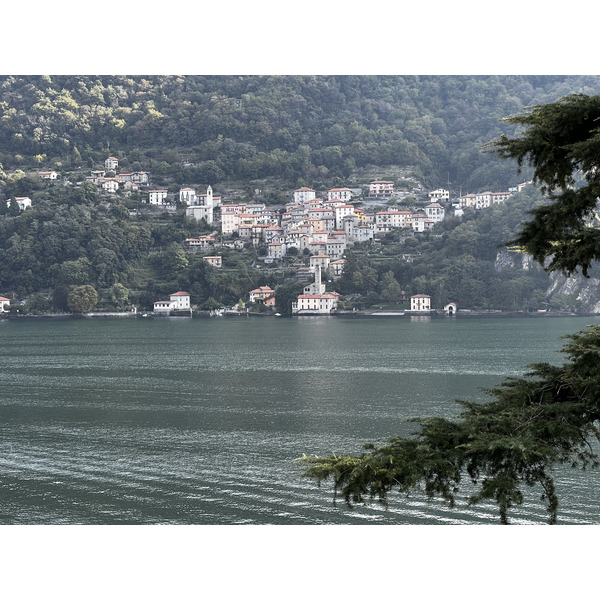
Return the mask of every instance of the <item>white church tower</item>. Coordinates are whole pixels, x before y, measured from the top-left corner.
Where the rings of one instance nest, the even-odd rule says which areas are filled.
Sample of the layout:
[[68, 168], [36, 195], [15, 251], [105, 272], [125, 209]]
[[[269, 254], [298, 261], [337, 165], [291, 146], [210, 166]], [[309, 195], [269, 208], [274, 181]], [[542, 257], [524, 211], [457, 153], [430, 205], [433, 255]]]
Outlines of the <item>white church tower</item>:
[[315, 268], [315, 282], [309, 285], [304, 288], [304, 294], [321, 295], [325, 293], [326, 285], [322, 283], [321, 276], [321, 269], [320, 265]]

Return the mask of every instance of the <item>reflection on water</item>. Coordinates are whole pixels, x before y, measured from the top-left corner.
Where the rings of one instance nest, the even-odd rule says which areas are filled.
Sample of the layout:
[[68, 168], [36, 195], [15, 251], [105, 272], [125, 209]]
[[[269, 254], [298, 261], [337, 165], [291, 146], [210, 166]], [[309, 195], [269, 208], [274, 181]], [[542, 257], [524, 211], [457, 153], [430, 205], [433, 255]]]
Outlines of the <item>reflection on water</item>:
[[[506, 375], [522, 375], [527, 364], [539, 361], [560, 362], [561, 335], [577, 331], [599, 319], [409, 319], [347, 320], [331, 318], [295, 319], [178, 319], [15, 321], [1, 323], [0, 418], [0, 523], [171, 523], [175, 524], [474, 523], [498, 522], [494, 505], [459, 511], [418, 498], [393, 497], [387, 511], [377, 504], [352, 510], [333, 505], [331, 491], [301, 478], [301, 465], [294, 460], [303, 453], [360, 452], [363, 444], [411, 431], [410, 417], [457, 414], [458, 408], [452, 399], [486, 399], [479, 388], [495, 386]], [[564, 472], [559, 479], [562, 503], [560, 523], [593, 523], [598, 520], [597, 473]], [[515, 523], [544, 522], [545, 512], [534, 489], [525, 508], [512, 516]]]

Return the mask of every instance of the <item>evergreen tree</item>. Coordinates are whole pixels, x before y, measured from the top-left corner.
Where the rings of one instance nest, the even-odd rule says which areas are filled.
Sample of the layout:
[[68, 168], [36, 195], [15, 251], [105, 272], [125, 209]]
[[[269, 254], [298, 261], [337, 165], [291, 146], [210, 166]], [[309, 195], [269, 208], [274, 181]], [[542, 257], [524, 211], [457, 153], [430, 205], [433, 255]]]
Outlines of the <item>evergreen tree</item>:
[[592, 261], [600, 259], [600, 230], [595, 226], [597, 204], [600, 194], [600, 96], [569, 95], [554, 103], [534, 106], [527, 113], [507, 118], [509, 122], [527, 128], [518, 137], [511, 139], [504, 135], [491, 144], [491, 148], [502, 158], [516, 158], [520, 169], [526, 162], [534, 168], [533, 181], [541, 184], [542, 191], [548, 194], [550, 202], [531, 211], [534, 219], [524, 224], [519, 236], [507, 244], [519, 244], [541, 264], [550, 261], [546, 268], [551, 271], [561, 271], [568, 275], [580, 268], [586, 277]]
[[[335, 492], [341, 494], [349, 505], [376, 498], [384, 503], [393, 488], [405, 494], [420, 490], [430, 499], [438, 496], [453, 506], [466, 478], [477, 490], [466, 499], [470, 505], [488, 499], [497, 503], [501, 522], [508, 523], [509, 509], [524, 502], [524, 487], [537, 487], [548, 511], [548, 522], [556, 523], [559, 503], [552, 475], [554, 465], [564, 463], [583, 468], [600, 465], [593, 441], [600, 441], [600, 373], [597, 366], [600, 353], [600, 326], [594, 326], [571, 337], [564, 350], [570, 360], [559, 367], [544, 363], [533, 365], [525, 378], [510, 378], [488, 392], [495, 400], [487, 403], [459, 402], [464, 408], [458, 419], [432, 418], [419, 419], [420, 429], [411, 437], [390, 439], [387, 445], [377, 448], [370, 443], [361, 456], [303, 457], [307, 465], [305, 474], [319, 483], [332, 478]], [[510, 243], [522, 245], [540, 263], [551, 260], [546, 269], [574, 273], [579, 267], [586, 276], [591, 263], [600, 257], [600, 232], [594, 225], [596, 205], [600, 194], [600, 98], [578, 95], [564, 98], [559, 102], [535, 107], [525, 116], [512, 117], [510, 121], [530, 127], [513, 140], [503, 136], [492, 145], [501, 157], [517, 159], [520, 167], [526, 158], [534, 168], [534, 181], [541, 183], [551, 202], [532, 210], [533, 220], [524, 224], [518, 237]]]
[[564, 463], [583, 468], [600, 465], [589, 438], [600, 440], [600, 376], [596, 367], [600, 350], [600, 326], [592, 326], [589, 330], [573, 335], [563, 350], [571, 359], [559, 368], [546, 363], [534, 364], [525, 378], [511, 378], [488, 392], [495, 399], [489, 403], [460, 402], [464, 409], [458, 419], [430, 418], [418, 419], [420, 430], [411, 437], [390, 439], [387, 445], [377, 448], [371, 444], [364, 447], [368, 451], [358, 456], [304, 457], [307, 467], [305, 474], [319, 483], [332, 478], [335, 492], [341, 494], [349, 505], [376, 498], [385, 503], [391, 490], [396, 489], [401, 493], [422, 492], [430, 499], [440, 497], [453, 508], [466, 479], [476, 486], [476, 491], [465, 499], [470, 506], [486, 500], [497, 502], [501, 523], [509, 523], [509, 509], [524, 502], [526, 488], [537, 486], [541, 499], [546, 502], [549, 523], [556, 523], [559, 503], [552, 474], [554, 464]]

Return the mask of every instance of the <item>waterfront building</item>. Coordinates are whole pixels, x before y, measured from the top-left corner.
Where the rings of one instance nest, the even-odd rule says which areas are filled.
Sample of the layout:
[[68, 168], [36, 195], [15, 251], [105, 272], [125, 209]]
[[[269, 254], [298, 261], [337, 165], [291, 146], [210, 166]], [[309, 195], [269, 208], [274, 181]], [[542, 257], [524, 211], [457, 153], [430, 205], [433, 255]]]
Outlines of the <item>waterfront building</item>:
[[160, 300], [154, 303], [154, 308], [153, 312], [158, 315], [169, 315], [176, 311], [191, 311], [190, 294], [184, 291], [180, 291], [170, 295], [169, 300]]
[[410, 299], [411, 301], [411, 312], [422, 313], [429, 313], [431, 310], [431, 299], [429, 295], [423, 294], [412, 295]]
[[268, 307], [275, 307], [275, 291], [268, 286], [260, 286], [260, 287], [250, 291], [249, 294], [249, 301], [263, 304]]

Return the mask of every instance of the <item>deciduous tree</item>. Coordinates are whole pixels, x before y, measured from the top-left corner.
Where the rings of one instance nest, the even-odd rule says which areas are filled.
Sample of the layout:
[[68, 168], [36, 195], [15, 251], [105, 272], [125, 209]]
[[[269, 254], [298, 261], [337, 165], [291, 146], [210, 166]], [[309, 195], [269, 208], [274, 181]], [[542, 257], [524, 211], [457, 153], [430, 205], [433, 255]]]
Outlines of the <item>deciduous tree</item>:
[[86, 313], [91, 311], [96, 305], [98, 301], [98, 294], [95, 288], [90, 285], [83, 285], [74, 288], [68, 295], [67, 300], [68, 306], [71, 311], [78, 313]]

